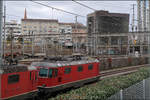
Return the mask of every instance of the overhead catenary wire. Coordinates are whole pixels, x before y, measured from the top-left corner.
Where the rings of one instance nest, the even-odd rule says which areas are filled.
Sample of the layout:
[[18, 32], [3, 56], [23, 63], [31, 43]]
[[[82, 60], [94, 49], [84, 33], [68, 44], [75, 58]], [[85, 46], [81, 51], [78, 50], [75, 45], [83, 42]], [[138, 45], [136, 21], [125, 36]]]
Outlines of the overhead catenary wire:
[[74, 0], [71, 0], [74, 2], [85, 7], [90, 9], [94, 11], [95, 11], [97, 10], [86, 5], [81, 3]]
[[61, 9], [50, 6], [39, 2], [33, 1], [32, 0], [30, 1], [44, 6], [47, 7], [60, 11], [73, 15], [80, 17], [87, 17], [85, 16], [74, 13]]

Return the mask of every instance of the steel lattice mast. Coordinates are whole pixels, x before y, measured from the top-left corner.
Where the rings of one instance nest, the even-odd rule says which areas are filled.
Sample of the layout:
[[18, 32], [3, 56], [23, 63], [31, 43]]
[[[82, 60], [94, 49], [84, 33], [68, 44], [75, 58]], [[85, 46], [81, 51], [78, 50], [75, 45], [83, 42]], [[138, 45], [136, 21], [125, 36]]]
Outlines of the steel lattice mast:
[[141, 0], [137, 0], [137, 18], [138, 24], [137, 25], [138, 31], [142, 31], [142, 25], [141, 21], [142, 23], [141, 18]]
[[143, 8], [142, 6], [143, 12], [143, 22], [142, 20], [143, 24], [143, 31], [146, 31], [146, 0], [144, 0], [143, 3]]
[[0, 0], [0, 68], [2, 64], [2, 34], [3, 30], [2, 32], [3, 22], [3, 0]]

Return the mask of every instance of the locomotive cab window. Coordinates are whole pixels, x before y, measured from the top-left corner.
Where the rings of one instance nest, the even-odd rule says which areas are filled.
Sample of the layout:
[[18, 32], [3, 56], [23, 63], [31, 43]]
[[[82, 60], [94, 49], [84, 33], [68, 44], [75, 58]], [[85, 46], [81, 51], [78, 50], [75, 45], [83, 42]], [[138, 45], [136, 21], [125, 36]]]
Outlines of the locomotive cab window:
[[88, 65], [88, 70], [92, 70], [93, 68], [93, 64], [89, 64], [91, 65]]
[[78, 72], [84, 71], [83, 70], [83, 66], [79, 65], [81, 66], [78, 66], [78, 70], [77, 68]]
[[19, 75], [18, 74], [16, 75], [12, 75], [8, 76], [8, 84], [16, 83], [19, 82]]
[[39, 75], [41, 77], [47, 77], [48, 75], [48, 69], [42, 68], [40, 68]]

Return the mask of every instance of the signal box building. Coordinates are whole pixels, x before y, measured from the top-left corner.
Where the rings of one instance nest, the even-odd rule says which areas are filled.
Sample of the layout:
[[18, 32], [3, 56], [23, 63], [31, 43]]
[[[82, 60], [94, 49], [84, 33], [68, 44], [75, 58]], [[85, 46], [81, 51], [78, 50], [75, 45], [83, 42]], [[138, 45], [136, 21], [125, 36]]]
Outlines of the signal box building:
[[87, 15], [87, 21], [88, 33], [127, 33], [129, 30], [129, 14], [117, 13], [110, 13], [107, 11], [99, 10], [101, 11], [96, 11], [93, 13]]

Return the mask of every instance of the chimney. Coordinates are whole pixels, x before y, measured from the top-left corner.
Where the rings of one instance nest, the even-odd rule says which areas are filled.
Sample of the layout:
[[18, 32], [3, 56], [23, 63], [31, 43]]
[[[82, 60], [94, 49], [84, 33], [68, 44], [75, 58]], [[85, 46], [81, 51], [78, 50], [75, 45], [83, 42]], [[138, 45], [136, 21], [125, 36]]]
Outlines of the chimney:
[[24, 18], [25, 19], [27, 19], [27, 16], [26, 9], [25, 7]]

